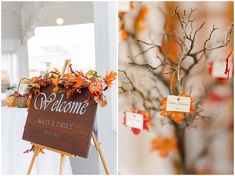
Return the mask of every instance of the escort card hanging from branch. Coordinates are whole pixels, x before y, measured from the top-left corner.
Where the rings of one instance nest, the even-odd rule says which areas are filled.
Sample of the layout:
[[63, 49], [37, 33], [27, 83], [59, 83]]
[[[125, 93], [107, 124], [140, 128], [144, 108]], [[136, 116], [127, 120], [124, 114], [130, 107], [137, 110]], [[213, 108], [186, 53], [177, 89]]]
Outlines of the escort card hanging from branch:
[[131, 127], [132, 134], [139, 135], [142, 129], [143, 130], [149, 131], [150, 127], [150, 121], [148, 112], [141, 111], [137, 110], [133, 110], [131, 111], [127, 111], [124, 113], [123, 124], [129, 127]]
[[[195, 16], [196, 9], [192, 8], [189, 10], [185, 9], [179, 10], [181, 7], [177, 6], [173, 11], [173, 16], [169, 20], [179, 22], [174, 28], [168, 28], [170, 24], [168, 18], [171, 7], [167, 13], [161, 7], [157, 7], [165, 18], [164, 31], [166, 32], [154, 35], [148, 35], [149, 33], [154, 32], [149, 24], [150, 18], [144, 18], [148, 14], [148, 10], [152, 11], [151, 5], [143, 3], [133, 3], [138, 7], [134, 10], [123, 13], [119, 12], [120, 24], [120, 30], [123, 46], [128, 46], [126, 54], [127, 58], [121, 57], [120, 61], [122, 66], [119, 71], [120, 75], [119, 94], [124, 99], [128, 97], [129, 106], [133, 109], [140, 109], [145, 112], [149, 112], [149, 116], [152, 121], [151, 128], [158, 132], [159, 122], [157, 114], [160, 112], [160, 117], [172, 126], [175, 134], [170, 137], [157, 134], [152, 143], [152, 150], [158, 151], [162, 157], [166, 157], [170, 153], [177, 150], [179, 155], [179, 162], [172, 161], [176, 166], [180, 174], [193, 174], [196, 168], [194, 162], [188, 163], [188, 152], [185, 147], [187, 140], [185, 136], [188, 127], [195, 126], [195, 119], [208, 119], [208, 116], [204, 115], [202, 104], [206, 98], [207, 94], [213, 87], [211, 83], [207, 81], [208, 85], [205, 85], [205, 91], [197, 91], [191, 85], [191, 78], [194, 79], [196, 74], [204, 72], [207, 67], [201, 69], [201, 63], [206, 62], [209, 58], [211, 52], [227, 47], [231, 44], [230, 40], [233, 32], [233, 23], [230, 24], [223, 36], [224, 40], [220, 42], [213, 42], [221, 40], [214, 40], [214, 34], [218, 29], [215, 25], [210, 29], [205, 30], [209, 32], [204, 38], [200, 38], [200, 33], [204, 31], [206, 22], [199, 22]], [[223, 66], [215, 70], [220, 72], [224, 79], [230, 78], [232, 67], [228, 64], [233, 59], [230, 57], [223, 61]], [[140, 129], [131, 127], [133, 133], [138, 130], [136, 134], [139, 134]], [[142, 30], [136, 29], [136, 24], [140, 24]], [[203, 151], [207, 151], [209, 142], [204, 147]], [[191, 97], [191, 93], [194, 97], [197, 92], [197, 100]], [[157, 40], [159, 36], [162, 36], [161, 43]], [[126, 125], [126, 112], [124, 118], [124, 125]], [[144, 77], [148, 74], [148, 82]], [[131, 19], [133, 25], [129, 25]], [[148, 40], [144, 37], [149, 36]], [[204, 80], [198, 83], [204, 83]], [[139, 20], [140, 16], [144, 17]], [[196, 70], [201, 71], [197, 73]], [[144, 74], [137, 74], [141, 72]]]

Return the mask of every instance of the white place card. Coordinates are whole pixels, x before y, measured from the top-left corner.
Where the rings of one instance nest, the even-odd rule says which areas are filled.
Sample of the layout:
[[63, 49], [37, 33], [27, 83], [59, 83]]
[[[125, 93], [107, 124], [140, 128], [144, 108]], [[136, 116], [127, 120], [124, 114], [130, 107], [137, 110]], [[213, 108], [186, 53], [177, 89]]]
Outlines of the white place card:
[[[226, 62], [224, 61], [214, 61], [212, 67], [212, 76], [215, 78], [227, 78], [227, 75], [224, 74], [226, 65]], [[231, 69], [232, 67], [230, 65], [231, 65], [229, 62], [230, 73], [228, 74], [231, 75], [232, 69]]]
[[190, 106], [191, 98], [189, 97], [177, 96], [169, 95], [168, 94], [167, 99], [166, 111], [170, 111], [185, 112], [190, 112]]
[[126, 112], [126, 124], [127, 126], [139, 129], [143, 129], [144, 118], [145, 117], [141, 114], [130, 112]]

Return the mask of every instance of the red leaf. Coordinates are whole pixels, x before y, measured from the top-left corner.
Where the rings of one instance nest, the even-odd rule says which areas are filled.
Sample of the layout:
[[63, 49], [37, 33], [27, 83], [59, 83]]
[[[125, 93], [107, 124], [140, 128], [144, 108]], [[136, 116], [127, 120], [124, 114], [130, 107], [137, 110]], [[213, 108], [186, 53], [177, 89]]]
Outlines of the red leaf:
[[226, 60], [226, 65], [225, 69], [224, 74], [227, 75], [227, 80], [229, 78], [229, 74], [230, 70], [229, 65], [229, 57], [231, 56], [232, 52], [232, 50], [227, 57]]
[[140, 134], [140, 129], [135, 128], [131, 128], [131, 132], [132, 130], [133, 134], [138, 135]]

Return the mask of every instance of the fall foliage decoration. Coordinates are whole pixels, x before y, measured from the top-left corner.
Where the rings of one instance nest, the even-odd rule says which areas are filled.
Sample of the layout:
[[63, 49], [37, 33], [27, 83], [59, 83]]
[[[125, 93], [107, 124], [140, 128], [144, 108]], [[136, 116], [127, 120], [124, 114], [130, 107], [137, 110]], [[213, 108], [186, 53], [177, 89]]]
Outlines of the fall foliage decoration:
[[120, 29], [120, 33], [122, 41], [123, 40], [127, 40], [128, 38], [128, 32], [124, 29]]
[[127, 40], [128, 39], [128, 35], [129, 35], [125, 28], [124, 17], [126, 13], [124, 12], [119, 12], [119, 26], [120, 38], [123, 40]]
[[[221, 32], [223, 40], [215, 39], [214, 32], [220, 29], [214, 25], [209, 28], [206, 21], [201, 22], [194, 14], [198, 9], [192, 8], [181, 9], [183, 6], [177, 6], [172, 10], [170, 4], [168, 10], [153, 5], [151, 9], [149, 4], [134, 2], [135, 8], [126, 12], [118, 16], [122, 26], [119, 31], [125, 30], [128, 35], [128, 40], [121, 40], [120, 45], [125, 49], [126, 55], [120, 59], [119, 78], [120, 82], [119, 87], [119, 97], [124, 100], [128, 97], [127, 105], [132, 109], [140, 109], [144, 112], [148, 112], [151, 119], [151, 128], [153, 133], [158, 132], [163, 125], [169, 125], [173, 131], [173, 137], [168, 138], [161, 136], [154, 139], [151, 144], [153, 151], [157, 151], [165, 159], [171, 152], [176, 151], [179, 156], [177, 162], [171, 161], [180, 169], [176, 172], [180, 174], [190, 174], [194, 173], [195, 168], [195, 163], [207, 154], [205, 154], [212, 141], [209, 134], [204, 134], [208, 139], [205, 144], [202, 144], [202, 153], [195, 157], [193, 162], [188, 159], [186, 144], [188, 140], [185, 136], [188, 134], [186, 128], [197, 127], [198, 121], [205, 120], [210, 120], [210, 116], [205, 111], [204, 103], [207, 103], [209, 94], [218, 82], [212, 79], [208, 76], [203, 77], [201, 83], [207, 85], [199, 91], [197, 86], [194, 91], [192, 80], [197, 75], [202, 74], [207, 71], [208, 67], [201, 67], [202, 62], [207, 64], [209, 60], [216, 62], [210, 58], [212, 51], [219, 51], [218, 49], [226, 48], [230, 45], [233, 32], [233, 21], [227, 28], [226, 32]], [[166, 111], [167, 99], [164, 95], [176, 95], [186, 97], [190, 97], [190, 112]], [[158, 10], [162, 12], [165, 23], [161, 27], [165, 28], [158, 33], [155, 32], [154, 24], [148, 23], [149, 29], [145, 24], [151, 20], [149, 17], [150, 10]], [[231, 75], [231, 70], [229, 62], [231, 58], [226, 56], [226, 60], [220, 60], [225, 67], [221, 67], [223, 80], [228, 87], [233, 84], [232, 80], [226, 81]], [[222, 97], [216, 96], [211, 96], [212, 101], [222, 101]], [[132, 134], [139, 135], [141, 130], [132, 128]], [[123, 124], [126, 125], [126, 115], [124, 113]], [[146, 81], [142, 81], [143, 77], [147, 75]], [[173, 22], [174, 26], [167, 28]], [[197, 98], [197, 100], [191, 97], [191, 94]], [[171, 16], [171, 22], [167, 16]], [[161, 35], [161, 41], [157, 40]], [[132, 26], [126, 24], [134, 24]], [[201, 36], [204, 31], [203, 38]], [[139, 74], [136, 72], [144, 72]], [[154, 84], [146, 84], [150, 82]], [[189, 104], [187, 103], [187, 109]]]
[[[94, 70], [90, 70], [86, 73], [85, 74], [81, 71], [75, 71], [73, 70], [71, 64], [70, 67], [70, 72], [65, 74], [61, 78], [61, 74], [57, 68], [56, 67], [53, 71], [46, 73], [47, 74], [43, 77], [33, 77], [30, 82], [28, 88], [29, 94], [34, 94], [35, 95], [40, 93], [40, 89], [52, 83], [54, 87], [52, 91], [56, 93], [61, 91], [66, 93], [66, 97], [68, 98], [73, 95], [75, 94], [79, 94], [80, 93], [80, 89], [84, 88], [88, 88], [88, 89], [93, 96], [95, 101], [103, 107], [107, 105], [107, 101], [103, 93], [105, 91], [111, 87], [112, 83], [116, 78], [117, 74], [116, 72], [112, 71], [103, 77], [97, 73], [98, 72]], [[30, 98], [28, 101], [30, 102]]]
[[141, 32], [144, 31], [145, 27], [144, 26], [145, 22], [144, 24], [148, 11], [148, 6], [144, 4], [145, 5], [142, 5], [138, 14], [134, 22], [134, 28], [137, 32]]
[[101, 95], [103, 90], [101, 83], [99, 81], [95, 81], [91, 83], [88, 88], [90, 92], [94, 95]]
[[[143, 126], [143, 130], [149, 131], [150, 127], [150, 120], [149, 113], [147, 112], [142, 111], [138, 110], [132, 110], [131, 112], [140, 114], [144, 116]], [[141, 130], [142, 129], [134, 128], [132, 126], [131, 130], [133, 134], [138, 135], [140, 134]], [[124, 114], [123, 120], [123, 124], [126, 125], [126, 111]]]
[[[74, 71], [70, 63], [69, 69], [70, 67], [70, 72], [65, 74], [61, 74], [59, 70], [55, 67], [53, 71], [47, 72], [44, 76], [34, 77], [27, 80], [28, 87], [27, 88], [27, 93], [23, 95], [28, 98], [26, 102], [28, 108], [27, 111], [29, 111], [32, 96], [40, 93], [42, 88], [51, 84], [55, 87], [52, 90], [53, 93], [64, 92], [66, 95], [67, 100], [71, 96], [80, 93], [80, 89], [87, 88], [92, 95], [93, 95], [94, 101], [102, 107], [107, 106], [107, 101], [105, 95], [102, 93], [110, 88], [111, 88], [113, 82], [116, 78], [117, 74], [116, 72], [112, 71], [104, 76], [99, 75], [96, 70], [90, 70], [84, 74], [82, 71]], [[27, 149], [24, 153], [34, 152], [36, 148], [33, 144], [30, 149]], [[9, 98], [8, 105], [13, 107], [13, 104]], [[39, 151], [44, 154], [42, 147]], [[13, 93], [16, 94], [17, 92]]]
[[112, 84], [112, 82], [116, 79], [117, 73], [112, 71], [109, 73], [108, 72], [104, 78], [104, 80], [106, 84], [107, 85], [105, 89], [110, 88]]
[[158, 151], [160, 156], [163, 158], [166, 158], [169, 154], [169, 153], [178, 151], [177, 150], [177, 141], [175, 137], [168, 138], [159, 136], [157, 137], [156, 138], [152, 140], [151, 145], [151, 150], [154, 151]]
[[165, 54], [167, 56], [173, 61], [176, 61], [179, 57], [181, 53], [180, 47], [178, 43], [177, 42], [174, 38], [169, 36], [168, 38], [164, 38], [163, 42], [162, 43], [162, 50]]
[[229, 65], [229, 59], [232, 53], [232, 50], [228, 55], [226, 59], [226, 65], [225, 69], [224, 74], [227, 75], [227, 80], [229, 78], [229, 74], [230, 70]]
[[[112, 71], [103, 77], [102, 76], [98, 74], [96, 70], [90, 70], [86, 73], [85, 74], [81, 71], [75, 71], [72, 69], [72, 65], [70, 63], [70, 72], [63, 75], [63, 77], [62, 77], [60, 72], [56, 67], [55, 69], [51, 71], [46, 73], [44, 76], [34, 77], [30, 79], [27, 79], [27, 82], [28, 86], [25, 94], [23, 95], [19, 95], [22, 96], [27, 97], [27, 103], [28, 111], [30, 105], [31, 97], [40, 93], [42, 88], [51, 84], [54, 86], [52, 92], [63, 92], [65, 93], [67, 98], [68, 98], [73, 95], [78, 94], [80, 93], [80, 89], [85, 88], [87, 88], [91, 94], [92, 94], [95, 101], [97, 103], [102, 107], [106, 106], [107, 105], [107, 101], [105, 96], [103, 92], [109, 89], [116, 78], [117, 74], [116, 72]], [[9, 98], [8, 105], [9, 106], [14, 106], [14, 103], [12, 103]], [[17, 92], [13, 93], [16, 94]]]
[[[227, 80], [231, 77], [230, 73], [234, 74], [233, 73], [234, 71], [233, 67], [231, 68], [229, 68], [230, 63], [229, 61], [229, 57], [230, 59], [233, 51], [232, 51], [226, 56], [225, 63], [224, 62], [224, 60], [220, 60], [216, 62], [222, 62], [220, 63], [224, 64], [224, 72], [222, 73], [226, 76], [220, 75], [221, 76], [216, 76], [215, 80], [216, 78], [216, 80], [221, 82], [222, 83], [226, 82], [226, 80]], [[211, 61], [209, 64], [208, 71], [209, 75], [213, 75], [213, 69], [215, 68], [213, 68], [216, 61]], [[233, 63], [232, 64], [233, 66]]]
[[107, 105], [107, 101], [104, 95], [99, 95], [101, 96], [94, 96], [94, 99], [96, 103], [97, 103], [102, 107], [106, 106]]
[[[160, 115], [164, 116], [165, 117], [171, 118], [174, 121], [178, 123], [179, 123], [185, 120], [185, 114], [184, 112], [170, 111], [166, 111], [167, 97], [164, 97], [160, 102], [161, 104], [161, 108], [160, 106], [161, 111], [162, 111]], [[184, 92], [182, 92], [178, 95], [184, 97], [189, 97], [191, 98], [190, 107], [190, 112], [195, 112], [195, 106], [194, 108], [193, 104], [196, 100], [190, 96], [189, 96]]]

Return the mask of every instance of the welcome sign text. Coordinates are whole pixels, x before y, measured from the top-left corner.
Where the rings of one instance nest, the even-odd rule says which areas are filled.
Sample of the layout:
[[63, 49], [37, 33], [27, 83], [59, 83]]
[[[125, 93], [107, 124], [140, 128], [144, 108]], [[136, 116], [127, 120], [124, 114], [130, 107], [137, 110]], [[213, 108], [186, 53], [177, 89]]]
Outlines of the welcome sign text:
[[[53, 93], [48, 96], [44, 93], [41, 93], [37, 95], [34, 101], [34, 108], [38, 110], [47, 110], [49, 109], [50, 111], [55, 112], [69, 113], [82, 115], [86, 112], [89, 105], [89, 102], [83, 102], [69, 101], [63, 100], [65, 95], [66, 94], [61, 94], [59, 95], [55, 93]], [[51, 105], [50, 108], [48, 108], [49, 106], [50, 105]], [[59, 96], [61, 97], [56, 97]]]

